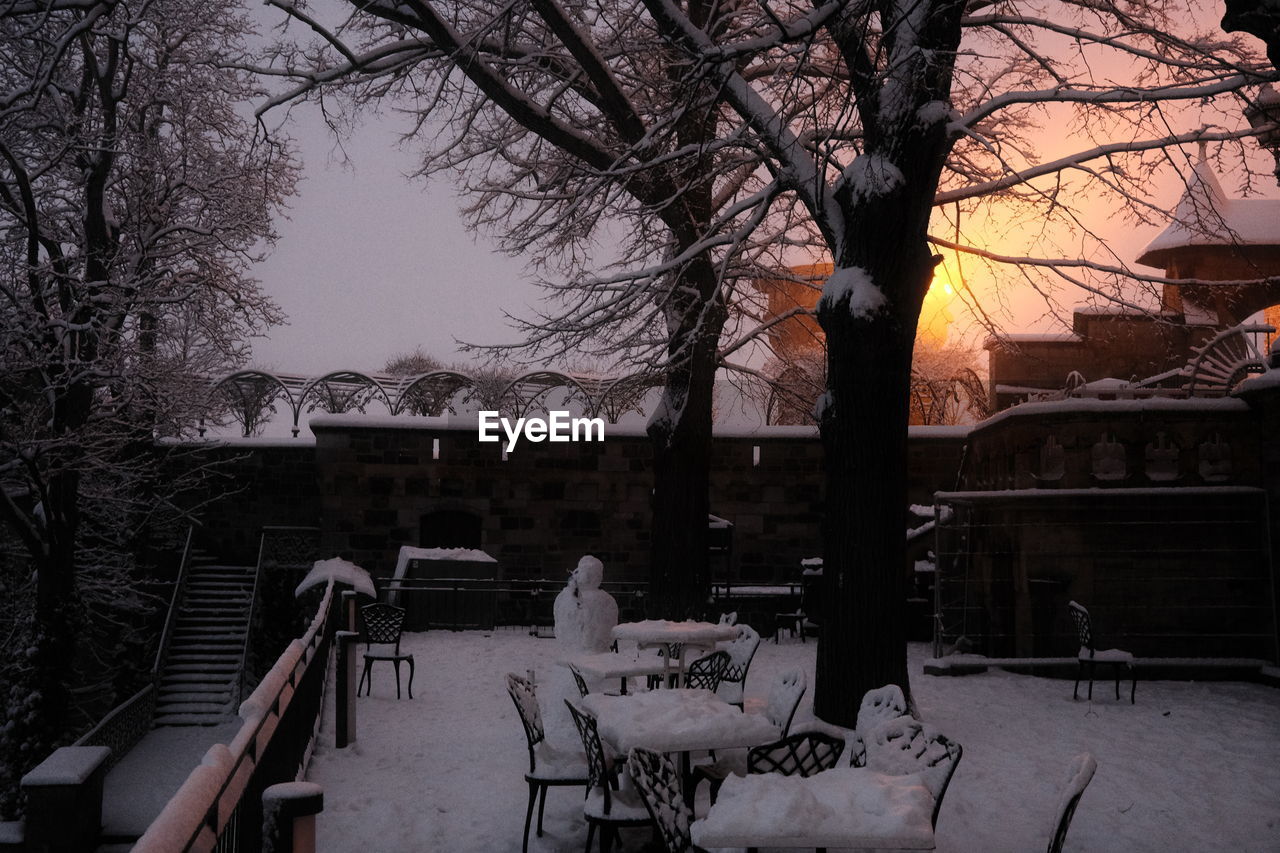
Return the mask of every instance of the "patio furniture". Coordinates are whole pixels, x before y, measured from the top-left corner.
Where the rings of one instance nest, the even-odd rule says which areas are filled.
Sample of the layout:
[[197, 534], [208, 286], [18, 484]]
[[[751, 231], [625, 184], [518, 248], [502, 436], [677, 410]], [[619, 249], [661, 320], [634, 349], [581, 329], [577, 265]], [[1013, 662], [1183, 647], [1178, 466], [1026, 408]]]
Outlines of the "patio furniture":
[[750, 625], [738, 625], [738, 636], [721, 649], [729, 654], [729, 661], [717, 691], [724, 700], [739, 707], [743, 707], [746, 677], [761, 640], [760, 635]]
[[780, 673], [771, 688], [764, 710], [764, 715], [769, 721], [778, 726], [784, 736], [788, 734], [799, 704], [807, 688], [807, 680], [802, 670], [796, 669]]
[[722, 625], [727, 625], [732, 626], [737, 624], [737, 619], [738, 615], [736, 610], [725, 613], [722, 613], [719, 618], [718, 623]]
[[658, 830], [658, 834], [668, 853], [701, 853], [702, 849], [693, 844], [690, 834], [693, 813], [682, 794], [680, 777], [672, 761], [660, 752], [638, 747], [628, 751], [627, 769], [644, 804]]
[[808, 776], [759, 773], [727, 779], [718, 798], [702, 819], [694, 821], [689, 828], [691, 841], [704, 848], [846, 848], [886, 850], [930, 850], [936, 847], [930, 817], [935, 800], [918, 774], [890, 775], [863, 768], [837, 767]]
[[702, 772], [703, 767], [695, 768], [695, 777], [708, 779], [711, 804], [715, 803], [721, 786], [728, 775], [745, 775], [753, 773], [779, 773], [783, 775], [794, 775], [807, 776], [835, 767], [844, 751], [846, 743], [844, 739], [819, 731], [814, 730], [791, 734], [775, 742], [750, 748], [747, 752], [743, 772], [737, 772], [736, 768], [718, 778]]
[[[366, 647], [363, 670], [356, 696], [367, 682], [367, 695], [371, 695], [372, 687], [371, 675], [373, 663], [377, 661], [390, 661], [395, 668], [397, 699], [400, 699], [400, 662], [407, 661], [409, 665], [408, 697], [412, 699], [412, 686], [414, 674], [414, 658], [412, 654], [400, 652], [400, 644], [405, 613], [404, 609], [390, 604], [374, 603], [361, 608]], [[390, 650], [376, 652], [372, 649], [374, 645], [391, 646]]]
[[666, 753], [679, 753], [682, 778], [687, 781], [686, 794], [691, 800], [694, 789], [690, 767], [690, 752], [744, 748], [775, 741], [784, 733], [765, 715], [744, 713], [739, 709], [724, 702], [711, 691], [698, 689], [668, 689], [615, 697], [591, 694], [581, 700], [581, 707], [596, 718], [601, 737], [620, 755], [637, 746], [658, 750]]
[[614, 641], [634, 643], [639, 649], [656, 648], [666, 662], [666, 667], [660, 676], [651, 674], [648, 685], [652, 688], [665, 683], [676, 687], [682, 682], [685, 670], [685, 658], [688, 648], [714, 650], [717, 642], [732, 639], [737, 635], [736, 626], [696, 621], [644, 620], [639, 622], [620, 623], [611, 630]]
[[917, 774], [928, 787], [934, 799], [930, 825], [935, 828], [941, 803], [963, 753], [961, 745], [952, 741], [934, 729], [909, 716], [902, 716], [895, 720], [882, 723], [873, 731], [864, 736], [867, 752], [867, 769], [883, 773], [896, 775]]
[[714, 693], [722, 681], [730, 660], [729, 654], [724, 651], [717, 651], [696, 660], [689, 665], [685, 674], [683, 686], [688, 689], [705, 689]]
[[612, 678], [620, 679], [620, 694], [627, 694], [627, 681], [629, 677], [639, 677], [664, 676], [671, 671], [669, 663], [663, 658], [651, 651], [637, 652], [631, 653], [606, 652], [572, 656], [559, 661], [562, 665], [575, 668], [587, 679], [602, 680]]
[[1116, 649], [1099, 650], [1095, 648], [1090, 615], [1087, 609], [1075, 601], [1070, 601], [1068, 605], [1077, 630], [1080, 647], [1078, 653], [1078, 670], [1073, 692], [1073, 699], [1078, 699], [1078, 688], [1081, 677], [1087, 670], [1089, 682], [1088, 698], [1091, 702], [1095, 667], [1099, 662], [1112, 666], [1115, 678], [1116, 699], [1120, 700], [1120, 683], [1122, 671], [1127, 670], [1131, 683], [1131, 704], [1135, 703], [1136, 677], [1133, 654], [1127, 651]]
[[523, 853], [528, 852], [528, 836], [535, 800], [539, 804], [537, 834], [542, 837], [546, 791], [551, 786], [587, 786], [588, 770], [585, 754], [556, 748], [547, 742], [534, 685], [528, 678], [509, 673], [506, 677], [508, 691], [517, 709], [527, 740], [529, 756], [529, 771], [524, 775], [530, 789], [524, 828]]
[[[783, 739], [789, 734], [792, 721], [807, 686], [806, 679], [802, 670], [791, 670], [779, 674], [772, 687], [762, 715], [768, 722], [777, 727]], [[691, 770], [694, 785], [703, 778], [709, 782], [713, 796], [728, 775], [746, 775], [748, 766], [748, 755], [744, 750], [726, 752], [711, 762], [698, 765]]]
[[856, 720], [856, 730], [865, 736], [879, 724], [908, 714], [908, 708], [902, 689], [894, 683], [866, 691], [861, 702]]
[[589, 853], [596, 830], [600, 829], [600, 853], [609, 853], [619, 827], [647, 826], [653, 821], [635, 789], [620, 790], [615, 770], [599, 736], [596, 721], [569, 701], [565, 701], [585, 749], [588, 771], [587, 796], [584, 805], [584, 815], [589, 827], [585, 851]]
[[570, 671], [581, 696], [585, 697], [590, 691], [582, 672], [572, 663], [567, 664]]
[[1096, 761], [1090, 753], [1084, 753], [1075, 757], [1069, 767], [1066, 784], [1060, 795], [1048, 846], [1047, 853], [1062, 853], [1068, 829], [1075, 811], [1086, 787], [1092, 779], [1097, 767]]

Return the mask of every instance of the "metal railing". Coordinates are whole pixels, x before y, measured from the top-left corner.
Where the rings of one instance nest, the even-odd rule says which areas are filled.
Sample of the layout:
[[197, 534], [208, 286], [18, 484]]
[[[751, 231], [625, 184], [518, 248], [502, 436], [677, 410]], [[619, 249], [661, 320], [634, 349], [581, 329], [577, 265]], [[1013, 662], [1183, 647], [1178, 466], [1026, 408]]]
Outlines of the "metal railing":
[[190, 557], [194, 532], [194, 525], [188, 527], [173, 593], [160, 638], [152, 671], [153, 682], [158, 679], [166, 662], [179, 607], [183, 599], [189, 574]]
[[113, 709], [89, 731], [74, 742], [73, 746], [105, 746], [110, 748], [111, 752], [107, 760], [107, 770], [111, 769], [151, 730], [154, 717], [157, 694], [155, 683], [145, 686], [124, 702]]
[[236, 698], [237, 704], [243, 700], [246, 690], [248, 675], [249, 652], [254, 632], [254, 619], [258, 609], [262, 575], [264, 563], [264, 555], [266, 548], [267, 532], [265, 528], [260, 535], [260, 543], [258, 557], [255, 567], [245, 634], [238, 671]]
[[[296, 780], [301, 775], [319, 717], [330, 650], [338, 619], [338, 598], [331, 581], [308, 631], [288, 647], [239, 710], [244, 724], [229, 744], [211, 747], [200, 766], [196, 768], [133, 848], [134, 853], [206, 853], [210, 851], [259, 851], [262, 846], [261, 793], [272, 784]], [[176, 847], [173, 839], [186, 839]]]

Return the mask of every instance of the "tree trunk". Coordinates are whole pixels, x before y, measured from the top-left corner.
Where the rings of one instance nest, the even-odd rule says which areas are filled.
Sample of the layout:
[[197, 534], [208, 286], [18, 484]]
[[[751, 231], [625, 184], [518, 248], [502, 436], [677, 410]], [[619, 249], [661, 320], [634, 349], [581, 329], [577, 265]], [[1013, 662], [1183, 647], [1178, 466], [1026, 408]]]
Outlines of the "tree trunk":
[[672, 365], [667, 374], [661, 410], [650, 420], [648, 431], [654, 448], [650, 568], [649, 617], [679, 619], [702, 617], [709, 605], [711, 579], [708, 546], [710, 463], [712, 448], [713, 400], [719, 338], [727, 313], [718, 300], [719, 279], [710, 261], [701, 257], [684, 270], [681, 289], [701, 295], [685, 302], [678, 316], [678, 331], [672, 334], [669, 349]]
[[[828, 386], [818, 414], [826, 461], [824, 528], [823, 620], [817, 658], [815, 712], [822, 720], [853, 728], [863, 693], [892, 682], [911, 700], [906, 661], [905, 601], [906, 597], [907, 439], [910, 405], [910, 368], [918, 318], [935, 262], [923, 237], [928, 205], [914, 205], [900, 197], [880, 205], [869, 205], [850, 218], [852, 236], [839, 268], [858, 267], [887, 299], [879, 310], [850, 312], [848, 300], [819, 306], [818, 315], [828, 340]], [[932, 188], [920, 192], [920, 198], [931, 197]]]

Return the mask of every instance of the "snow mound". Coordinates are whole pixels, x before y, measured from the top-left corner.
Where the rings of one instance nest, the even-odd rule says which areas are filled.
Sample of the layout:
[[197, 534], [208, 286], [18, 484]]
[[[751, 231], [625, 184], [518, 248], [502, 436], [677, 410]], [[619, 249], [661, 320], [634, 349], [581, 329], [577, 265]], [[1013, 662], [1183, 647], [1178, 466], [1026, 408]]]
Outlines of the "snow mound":
[[346, 560], [337, 557], [315, 562], [312, 568], [295, 590], [295, 597], [299, 596], [306, 590], [316, 586], [323, 586], [330, 580], [351, 585], [357, 591], [376, 598], [377, 592], [373, 582], [367, 571]]

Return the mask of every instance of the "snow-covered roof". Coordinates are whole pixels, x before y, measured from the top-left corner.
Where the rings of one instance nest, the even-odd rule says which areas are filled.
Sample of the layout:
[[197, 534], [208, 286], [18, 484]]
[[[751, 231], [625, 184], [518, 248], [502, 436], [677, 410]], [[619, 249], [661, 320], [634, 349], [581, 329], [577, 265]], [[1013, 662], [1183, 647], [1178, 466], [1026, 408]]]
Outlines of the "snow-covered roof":
[[1173, 222], [1147, 246], [1138, 259], [1138, 263], [1162, 269], [1167, 268], [1172, 251], [1192, 246], [1242, 245], [1247, 246], [1280, 246], [1280, 199], [1236, 199], [1227, 196], [1208, 162], [1202, 157], [1188, 178], [1186, 189], [1173, 212]]

